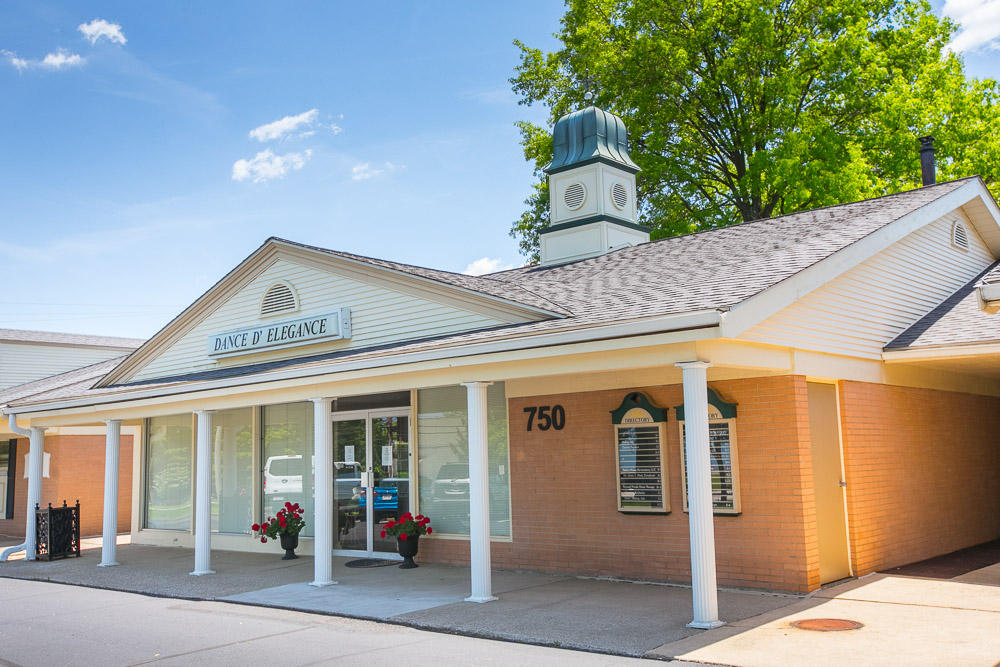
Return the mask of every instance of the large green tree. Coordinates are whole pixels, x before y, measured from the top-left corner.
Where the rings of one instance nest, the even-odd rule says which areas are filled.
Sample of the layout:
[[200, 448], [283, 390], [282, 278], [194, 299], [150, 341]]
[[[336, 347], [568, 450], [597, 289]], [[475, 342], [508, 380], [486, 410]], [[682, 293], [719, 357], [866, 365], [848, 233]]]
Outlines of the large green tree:
[[[927, 2], [911, 0], [569, 0], [558, 34], [563, 48], [548, 54], [518, 42], [522, 59], [511, 82], [522, 103], [542, 103], [550, 109], [550, 122], [583, 105], [586, 90], [594, 92], [594, 104], [622, 116], [629, 130], [631, 156], [643, 168], [637, 179], [641, 221], [654, 228], [654, 238], [727, 225], [909, 189], [921, 184], [917, 137], [935, 135], [939, 181], [980, 173], [997, 196], [1000, 185], [1000, 95], [996, 81], [967, 78], [961, 57], [946, 48], [957, 26], [934, 15]], [[548, 222], [548, 188], [542, 169], [552, 156], [551, 130], [521, 122], [522, 142], [526, 159], [534, 163], [539, 178], [524, 214], [511, 228], [524, 254], [537, 259], [538, 233]]]

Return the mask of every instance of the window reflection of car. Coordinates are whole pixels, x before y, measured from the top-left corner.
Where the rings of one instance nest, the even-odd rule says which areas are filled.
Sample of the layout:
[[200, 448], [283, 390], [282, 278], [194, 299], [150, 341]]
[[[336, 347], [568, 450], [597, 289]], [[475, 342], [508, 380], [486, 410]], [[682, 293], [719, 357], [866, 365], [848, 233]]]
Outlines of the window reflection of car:
[[265, 495], [302, 494], [302, 455], [296, 455], [270, 456], [265, 463], [264, 472], [264, 487], [263, 491]]
[[468, 503], [470, 483], [469, 465], [465, 463], [448, 463], [441, 466], [435, 479], [432, 484], [432, 497], [437, 502], [461, 502]]

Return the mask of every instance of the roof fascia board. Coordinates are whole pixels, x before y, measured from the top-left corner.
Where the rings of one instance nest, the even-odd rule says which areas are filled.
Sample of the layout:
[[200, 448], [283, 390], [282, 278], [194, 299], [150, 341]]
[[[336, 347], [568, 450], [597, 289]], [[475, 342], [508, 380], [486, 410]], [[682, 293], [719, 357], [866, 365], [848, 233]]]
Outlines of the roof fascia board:
[[[697, 330], [705, 333], [690, 340], [715, 338], [719, 336], [720, 313], [714, 309], [637, 321], [624, 324], [614, 324], [555, 333], [516, 337], [505, 340], [461, 345], [409, 353], [323, 364], [302, 368], [283, 369], [252, 375], [126, 391], [100, 396], [0, 408], [2, 414], [31, 414], [100, 405], [110, 405], [149, 398], [174, 396], [211, 390], [259, 385], [286, 380], [299, 380], [314, 382], [317, 377], [353, 371], [399, 366], [424, 362], [436, 362], [445, 364], [454, 359], [509, 352], [519, 352], [601, 341], [608, 341], [605, 350], [623, 346], [619, 339]], [[623, 345], [633, 346], [634, 341]]]
[[922, 360], [949, 359], [992, 354], [1000, 354], [1000, 344], [995, 343], [979, 344], [946, 346], [923, 348], [891, 350], [882, 352], [882, 359], [887, 363], [904, 362]]
[[985, 191], [982, 181], [976, 179], [865, 236], [836, 252], [738, 304], [725, 314], [722, 323], [723, 337], [734, 338], [818, 288], [887, 248], [904, 237], [965, 204]]
[[[993, 254], [995, 258], [1000, 258], [1000, 208], [981, 179], [977, 179], [982, 190], [978, 198], [973, 198], [963, 206], [969, 219], [988, 247]], [[981, 212], [985, 212], [986, 216], [980, 215]]]
[[[416, 296], [437, 300], [462, 309], [469, 310], [510, 323], [520, 323], [550, 318], [565, 318], [564, 313], [532, 307], [509, 300], [437, 281], [432, 279], [344, 257], [276, 241], [281, 247], [279, 257], [322, 270], [335, 272], [355, 279], [400, 291]], [[518, 286], [501, 284], [510, 287]]]

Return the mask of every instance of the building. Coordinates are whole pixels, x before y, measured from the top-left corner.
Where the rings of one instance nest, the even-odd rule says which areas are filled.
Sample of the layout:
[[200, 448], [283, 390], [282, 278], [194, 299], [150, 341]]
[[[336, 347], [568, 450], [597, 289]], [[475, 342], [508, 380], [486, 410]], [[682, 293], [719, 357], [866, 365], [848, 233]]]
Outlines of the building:
[[[110, 367], [102, 362], [129, 354], [145, 341], [138, 339], [7, 329], [0, 329], [0, 402], [26, 398], [35, 393], [51, 389], [53, 385], [44, 380], [48, 377], [74, 371], [58, 380], [59, 386], [73, 379], [97, 378]], [[103, 428], [52, 428], [47, 434], [43, 476], [47, 481], [42, 503], [80, 500], [98, 506], [103, 502], [103, 460], [96, 463], [89, 472], [77, 452], [88, 451], [87, 437], [104, 442]], [[0, 535], [21, 537], [25, 534], [27, 440], [19, 442], [4, 420], [0, 425]], [[100, 534], [102, 521], [99, 513], [81, 527], [85, 534]], [[63, 465], [63, 458], [76, 460], [73, 466]], [[130, 528], [126, 522], [120, 528], [126, 531]], [[127, 448], [131, 451], [130, 428]], [[77, 369], [94, 364], [92, 368]], [[127, 505], [127, 494], [122, 500]]]
[[[989, 279], [1000, 276], [1000, 210], [980, 178], [974, 177], [853, 203], [651, 242], [648, 230], [635, 222], [635, 172], [621, 119], [591, 106], [558, 121], [549, 173], [553, 221], [541, 236], [542, 263], [477, 278], [270, 239], [140, 348], [87, 381], [53, 379], [52, 390], [6, 402], [2, 410], [40, 442], [41, 429], [108, 425], [108, 494], [126, 483], [114, 464], [121, 425], [136, 429], [131, 482], [133, 543], [195, 547], [194, 575], [211, 573], [211, 550], [276, 551], [251, 536], [250, 525], [292, 498], [306, 507], [305, 552], [317, 553], [315, 585], [332, 582], [331, 554], [392, 554], [395, 545], [379, 538], [379, 522], [405, 508], [432, 516], [435, 535], [421, 542], [421, 559], [472, 565], [471, 600], [491, 600], [490, 566], [694, 583], [696, 628], [716, 625], [715, 584], [799, 592], [1000, 537], [1000, 447], [994, 416], [1000, 413], [1000, 327]], [[105, 532], [105, 562], [114, 563], [114, 545]]]

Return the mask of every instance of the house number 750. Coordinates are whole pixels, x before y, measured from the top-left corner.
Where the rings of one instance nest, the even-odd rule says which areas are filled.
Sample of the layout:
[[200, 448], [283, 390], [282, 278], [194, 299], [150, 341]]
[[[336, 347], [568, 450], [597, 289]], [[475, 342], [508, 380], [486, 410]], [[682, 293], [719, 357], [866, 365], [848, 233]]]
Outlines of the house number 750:
[[551, 428], [557, 430], [562, 430], [565, 425], [565, 409], [560, 405], [551, 406], [529, 407], [524, 408], [524, 412], [528, 414], [527, 431], [531, 431], [537, 415], [537, 422], [538, 430], [546, 431]]

